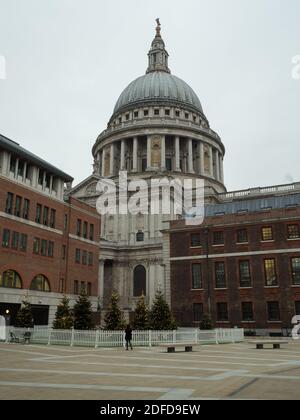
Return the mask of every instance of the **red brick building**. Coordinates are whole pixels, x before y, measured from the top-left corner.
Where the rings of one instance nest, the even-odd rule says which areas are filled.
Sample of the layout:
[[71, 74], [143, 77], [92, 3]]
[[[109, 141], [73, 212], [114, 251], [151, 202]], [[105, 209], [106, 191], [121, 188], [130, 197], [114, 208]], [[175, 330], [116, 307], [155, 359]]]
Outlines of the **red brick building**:
[[247, 330], [267, 330], [285, 334], [291, 326], [291, 318], [300, 312], [300, 193], [298, 184], [262, 190], [251, 197], [251, 189], [242, 200], [242, 194], [226, 193], [221, 197], [224, 201], [217, 204], [206, 206], [204, 223], [199, 226], [187, 226], [184, 219], [170, 222], [169, 229], [164, 230], [166, 247], [169, 248], [169, 265], [167, 269], [172, 310], [179, 325], [186, 326], [197, 326], [204, 314], [208, 314], [218, 327], [243, 327]]
[[86, 288], [95, 308], [97, 303], [98, 289], [98, 270], [100, 219], [95, 208], [73, 198], [64, 199], [65, 188], [70, 188], [73, 178], [24, 149], [16, 143], [0, 135], [0, 315], [6, 315], [12, 323], [22, 300], [26, 295], [32, 305], [35, 323], [39, 324], [52, 323], [57, 304], [61, 298], [63, 293], [67, 294], [72, 304], [82, 287]]

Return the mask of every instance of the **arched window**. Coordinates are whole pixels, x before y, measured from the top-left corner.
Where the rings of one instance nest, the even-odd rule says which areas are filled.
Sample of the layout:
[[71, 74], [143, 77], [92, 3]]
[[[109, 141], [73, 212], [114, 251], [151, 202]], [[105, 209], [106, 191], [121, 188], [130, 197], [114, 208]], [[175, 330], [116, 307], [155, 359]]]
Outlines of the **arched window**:
[[15, 288], [22, 288], [22, 281], [20, 276], [16, 271], [12, 270], [6, 270], [2, 275], [2, 277], [0, 273], [0, 287]]
[[34, 290], [41, 291], [50, 292], [50, 285], [48, 280], [44, 275], [40, 274], [36, 276], [35, 276], [31, 283], [30, 288], [30, 290]]
[[138, 231], [136, 234], [136, 240], [137, 242], [141, 242], [144, 241], [144, 233], [142, 231]]
[[133, 288], [133, 295], [136, 296], [141, 296], [142, 294], [146, 295], [146, 271], [144, 266], [140, 265], [139, 265], [134, 268]]

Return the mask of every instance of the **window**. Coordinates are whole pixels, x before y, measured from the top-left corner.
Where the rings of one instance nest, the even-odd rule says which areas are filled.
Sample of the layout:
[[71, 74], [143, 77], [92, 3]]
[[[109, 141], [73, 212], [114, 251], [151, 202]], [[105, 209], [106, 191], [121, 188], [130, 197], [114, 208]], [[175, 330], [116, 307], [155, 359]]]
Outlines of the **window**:
[[193, 264], [192, 265], [192, 288], [195, 289], [201, 289], [202, 287], [202, 283], [201, 268], [201, 264], [197, 263]]
[[149, 111], [148, 110], [144, 110], [144, 116], [148, 116], [149, 115]]
[[237, 231], [237, 243], [244, 243], [248, 242], [248, 238], [247, 229], [240, 229], [238, 230]]
[[165, 115], [168, 116], [170, 115], [170, 110], [169, 109], [165, 109]]
[[188, 119], [189, 118], [189, 114], [187, 113], [185, 113], [185, 119]]
[[31, 283], [30, 288], [30, 290], [35, 290], [39, 291], [50, 292], [50, 285], [48, 279], [42, 274], [38, 274], [40, 275], [35, 276]]
[[50, 174], [46, 173], [45, 180], [45, 184], [46, 188], [50, 189], [48, 188], [50, 188], [51, 176]]
[[46, 206], [44, 206], [43, 213], [43, 224], [46, 226], [48, 226], [48, 220], [49, 212], [49, 208]]
[[18, 176], [23, 176], [24, 168], [24, 161], [20, 161], [19, 159], [18, 166], [18, 170], [17, 172]]
[[88, 265], [91, 266], [93, 265], [93, 253], [91, 252], [89, 252], [88, 257]]
[[166, 158], [166, 170], [171, 171], [172, 169], [172, 159], [170, 158]]
[[48, 243], [48, 257], [53, 257], [54, 253], [54, 242], [50, 241]]
[[265, 280], [265, 285], [268, 286], [277, 286], [278, 282], [277, 284], [276, 266], [275, 261], [274, 259], [266, 259], [264, 260]]
[[12, 234], [12, 241], [11, 245], [12, 249], [13, 249], [17, 250], [18, 249], [19, 241], [19, 233], [15, 231], [13, 231]]
[[9, 248], [10, 244], [10, 230], [6, 229], [3, 229], [2, 246], [2, 247], [7, 248]]
[[217, 320], [220, 321], [228, 321], [228, 308], [227, 303], [217, 303]]
[[62, 259], [65, 260], [66, 258], [66, 245], [63, 245], [62, 248]]
[[193, 320], [196, 322], [198, 322], [202, 320], [203, 318], [203, 304], [201, 303], [194, 303], [193, 306]]
[[30, 201], [28, 199], [24, 199], [23, 212], [23, 217], [24, 219], [28, 219], [29, 217], [29, 211]]
[[191, 247], [196, 247], [201, 246], [200, 237], [200, 233], [194, 233], [192, 234], [191, 235]]
[[127, 119], [125, 120], [129, 120], [129, 114], [126, 114], [125, 118]]
[[90, 282], [88, 282], [87, 285], [87, 295], [90, 296], [91, 296], [91, 286], [92, 286]]
[[141, 242], [144, 241], [144, 233], [141, 231], [140, 231], [136, 233], [136, 240], [137, 242]]
[[34, 238], [33, 243], [33, 253], [35, 254], [39, 254], [40, 244], [40, 239], [38, 238]]
[[25, 234], [21, 234], [20, 239], [20, 251], [25, 252], [27, 248], [27, 235]]
[[251, 287], [251, 282], [250, 267], [249, 260], [239, 261], [240, 284], [240, 287]]
[[154, 115], [159, 115], [160, 112], [159, 111], [161, 110], [157, 109], [154, 109]]
[[35, 220], [37, 224], [38, 222], [40, 225], [41, 221], [42, 206], [41, 204], [37, 204], [36, 207], [36, 216]]
[[68, 216], [66, 213], [64, 216], [64, 230], [67, 230], [68, 224]]
[[80, 263], [81, 259], [81, 253], [80, 249], [76, 249], [75, 254], [75, 261], [76, 263]]
[[136, 266], [134, 270], [133, 287], [133, 294], [135, 297], [139, 296], [147, 294], [146, 293], [146, 271], [144, 267], [145, 266], [139, 265], [137, 266]]
[[225, 268], [225, 266], [224, 262], [216, 262], [215, 265], [215, 272], [216, 288], [226, 288]]
[[299, 238], [299, 226], [297, 225], [288, 225], [287, 228], [287, 233], [288, 239], [294, 239]]
[[85, 221], [83, 224], [83, 238], [87, 239], [88, 225], [87, 221], [86, 223]]
[[44, 172], [41, 170], [39, 170], [38, 180], [38, 184], [40, 185], [43, 185]]
[[134, 117], [137, 118], [138, 116], [138, 111], [135, 111], [134, 113]]
[[50, 214], [50, 226], [51, 228], [55, 228], [56, 212], [56, 210], [55, 209], [51, 209]]
[[5, 212], [9, 214], [12, 214], [13, 204], [13, 202], [14, 194], [10, 192], [7, 193], [6, 205]]
[[14, 215], [18, 217], [20, 217], [21, 213], [21, 208], [22, 198], [20, 196], [16, 196], [15, 205]]
[[293, 257], [295, 258], [291, 258], [292, 279], [292, 284], [295, 285], [300, 285], [300, 258], [298, 257]]
[[213, 232], [213, 244], [216, 245], [223, 245], [224, 243], [224, 232], [222, 231], [217, 231]]
[[122, 119], [122, 117], [119, 117], [118, 120], [121, 125]]
[[147, 159], [143, 158], [142, 161], [142, 172], [145, 172], [147, 167]]
[[78, 282], [76, 279], [74, 282], [74, 294], [78, 294]]
[[81, 293], [82, 291], [86, 291], [86, 286], [84, 281], [81, 281], [81, 285], [80, 289]]
[[280, 321], [280, 313], [279, 302], [267, 302], [268, 320], [269, 321]]
[[60, 280], [60, 284], [59, 289], [60, 293], [63, 293], [65, 290], [65, 280], [61, 278]]
[[295, 301], [295, 313], [296, 315], [300, 315], [300, 301]]
[[175, 116], [178, 117], [180, 116], [180, 111], [178, 110], [175, 111]]
[[84, 250], [82, 253], [82, 263], [83, 265], [87, 265], [87, 251]]
[[252, 321], [254, 320], [253, 311], [253, 306], [252, 302], [242, 302], [241, 306], [242, 308], [242, 321]]
[[89, 237], [89, 238], [92, 242], [94, 239], [94, 225], [92, 224], [90, 224]]
[[15, 288], [22, 288], [22, 282], [21, 278], [17, 272], [13, 270], [8, 270], [4, 272], [2, 277], [0, 273], [0, 287]]
[[273, 239], [273, 234], [272, 227], [264, 227], [261, 229], [261, 233], [262, 241], [274, 240]]
[[196, 117], [197, 116], [193, 115], [193, 122], [196, 122]]
[[43, 239], [41, 241], [41, 254], [42, 256], [46, 256], [47, 254], [47, 240]]
[[76, 232], [77, 236], [81, 236], [81, 223], [82, 223], [80, 219], [77, 219], [77, 227]]

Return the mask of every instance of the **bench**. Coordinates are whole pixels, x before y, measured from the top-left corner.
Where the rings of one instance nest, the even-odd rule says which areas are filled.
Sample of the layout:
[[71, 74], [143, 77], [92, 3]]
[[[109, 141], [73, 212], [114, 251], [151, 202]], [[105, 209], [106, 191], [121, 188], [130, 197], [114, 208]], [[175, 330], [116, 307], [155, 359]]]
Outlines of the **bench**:
[[167, 348], [167, 352], [169, 353], [173, 353], [175, 352], [175, 348], [182, 347], [186, 348], [185, 349], [185, 352], [192, 352], [192, 348], [193, 344], [189, 343], [165, 343], [160, 345], [160, 347], [162, 347]]
[[278, 340], [256, 340], [254, 341], [249, 341], [249, 344], [254, 344], [256, 345], [256, 349], [263, 349], [264, 347], [264, 345], [268, 345], [269, 344], [273, 345], [273, 349], [280, 349], [280, 345], [283, 344], [288, 344], [288, 341]]
[[26, 331], [23, 335], [23, 337], [19, 337], [17, 336], [12, 332], [10, 332], [10, 336], [9, 343], [18, 343], [23, 342], [24, 344], [28, 344], [30, 343], [31, 333], [30, 331]]

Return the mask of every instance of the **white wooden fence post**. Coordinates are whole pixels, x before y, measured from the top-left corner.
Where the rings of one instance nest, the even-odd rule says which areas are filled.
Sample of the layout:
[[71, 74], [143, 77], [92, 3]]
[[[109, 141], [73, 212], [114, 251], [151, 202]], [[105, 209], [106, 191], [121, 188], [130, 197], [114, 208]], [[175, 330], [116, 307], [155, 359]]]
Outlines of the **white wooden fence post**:
[[72, 327], [71, 332], [71, 341], [70, 346], [73, 346], [74, 342], [74, 327]]
[[47, 345], [50, 345], [51, 343], [51, 336], [52, 328], [50, 328], [49, 331], [48, 341]]
[[173, 343], [176, 343], [176, 330], [173, 330]]
[[195, 344], [199, 343], [198, 342], [198, 329], [195, 329]]
[[215, 340], [216, 344], [219, 344], [218, 339], [218, 329], [215, 329]]
[[152, 346], [152, 331], [150, 330], [148, 332], [149, 348], [150, 347]]
[[96, 330], [95, 339], [95, 348], [99, 347], [98, 346], [98, 342], [99, 330]]

